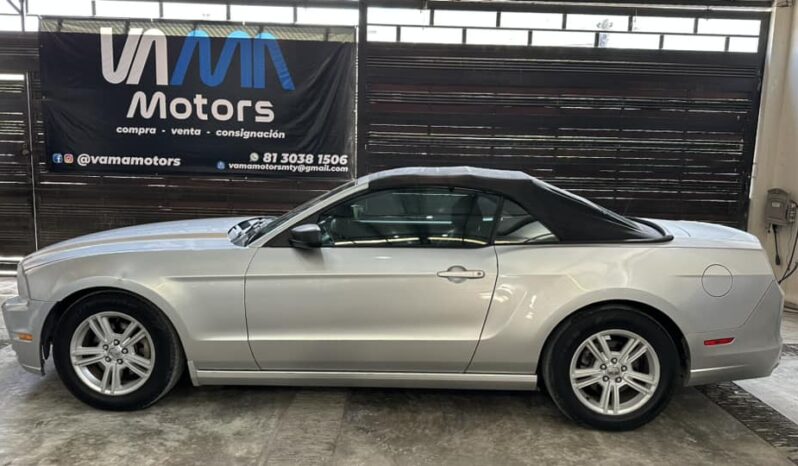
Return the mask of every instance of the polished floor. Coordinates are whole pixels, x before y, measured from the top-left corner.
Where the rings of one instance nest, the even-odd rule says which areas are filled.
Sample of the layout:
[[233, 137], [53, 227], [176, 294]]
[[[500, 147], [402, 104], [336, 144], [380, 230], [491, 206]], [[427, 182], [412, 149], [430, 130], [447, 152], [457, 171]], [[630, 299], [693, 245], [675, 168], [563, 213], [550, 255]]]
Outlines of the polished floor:
[[[74, 399], [63, 387], [52, 369], [44, 378], [23, 372], [17, 365], [11, 347], [0, 348], [0, 464], [360, 464], [364, 465], [425, 464], [433, 465], [508, 464], [682, 464], [767, 465], [792, 464], [790, 446], [774, 445], [697, 389], [682, 389], [662, 416], [649, 425], [630, 433], [604, 433], [577, 427], [562, 417], [547, 397], [538, 393], [510, 392], [359, 389], [316, 389], [209, 387], [194, 388], [185, 382], [152, 409], [131, 413], [111, 413], [92, 410]], [[779, 384], [798, 380], [798, 368], [782, 363]], [[796, 315], [788, 315], [785, 324], [798, 328]], [[798, 333], [786, 332], [798, 344]], [[775, 397], [774, 408], [784, 408]], [[762, 386], [772, 386], [763, 378]]]

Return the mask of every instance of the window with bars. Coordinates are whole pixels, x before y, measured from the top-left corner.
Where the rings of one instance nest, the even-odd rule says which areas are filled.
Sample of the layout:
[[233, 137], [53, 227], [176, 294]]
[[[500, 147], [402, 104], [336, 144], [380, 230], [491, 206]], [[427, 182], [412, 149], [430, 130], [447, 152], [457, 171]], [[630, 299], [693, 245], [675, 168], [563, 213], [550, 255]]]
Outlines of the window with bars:
[[[582, 47], [746, 53], [755, 53], [759, 50], [761, 21], [757, 19], [710, 17], [690, 16], [688, 9], [683, 16], [659, 16], [645, 13], [626, 15], [612, 14], [499, 11], [444, 9], [425, 10], [405, 8], [368, 7], [367, 40], [377, 42], [392, 42], [546, 47]], [[358, 26], [359, 14], [355, 0], [352, 7], [322, 7], [293, 4], [275, 5], [230, 4], [199, 2], [195, 3], [135, 0], [28, 0], [24, 21], [8, 2], [0, 2], [0, 30], [11, 31], [38, 30], [38, 15], [87, 16], [121, 18], [151, 18], [224, 21], [342, 26]]]
[[679, 17], [644, 15], [632, 15], [497, 11], [480, 11], [439, 9], [430, 11], [402, 8], [381, 8], [369, 7], [368, 12], [368, 40], [379, 42], [397, 42], [523, 46], [591, 47], [602, 48], [754, 53], [758, 52], [761, 21], [757, 19]]

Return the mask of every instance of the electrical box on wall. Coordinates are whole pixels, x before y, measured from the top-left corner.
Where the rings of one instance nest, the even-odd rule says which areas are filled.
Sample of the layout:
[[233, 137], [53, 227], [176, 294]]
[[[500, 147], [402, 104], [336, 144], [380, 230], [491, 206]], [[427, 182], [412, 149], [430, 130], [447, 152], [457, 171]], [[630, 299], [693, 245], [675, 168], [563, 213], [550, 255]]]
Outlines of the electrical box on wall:
[[774, 188], [768, 191], [765, 211], [767, 223], [771, 225], [786, 225], [795, 221], [795, 213], [792, 201], [788, 192], [782, 189]]

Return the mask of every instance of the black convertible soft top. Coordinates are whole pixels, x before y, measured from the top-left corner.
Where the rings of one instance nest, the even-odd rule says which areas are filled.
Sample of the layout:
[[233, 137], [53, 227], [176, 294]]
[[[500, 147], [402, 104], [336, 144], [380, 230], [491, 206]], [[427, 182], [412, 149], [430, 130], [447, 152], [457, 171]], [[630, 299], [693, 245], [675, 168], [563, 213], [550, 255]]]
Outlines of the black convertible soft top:
[[624, 217], [583, 198], [549, 184], [522, 172], [468, 167], [406, 167], [374, 173], [358, 179], [357, 183], [368, 183], [370, 189], [378, 189], [413, 186], [450, 186], [498, 193], [518, 203], [539, 220], [563, 242], [649, 241], [663, 241], [671, 238], [652, 224]]

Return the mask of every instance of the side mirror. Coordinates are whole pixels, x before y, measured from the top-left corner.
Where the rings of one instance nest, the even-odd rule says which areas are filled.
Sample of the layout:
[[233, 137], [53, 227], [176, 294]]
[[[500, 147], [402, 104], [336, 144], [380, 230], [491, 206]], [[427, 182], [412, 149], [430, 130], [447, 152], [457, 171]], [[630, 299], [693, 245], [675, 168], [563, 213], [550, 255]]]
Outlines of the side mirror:
[[320, 227], [316, 224], [307, 224], [298, 226], [291, 229], [291, 237], [289, 241], [292, 246], [297, 248], [306, 249], [317, 248], [321, 246], [322, 242], [322, 236]]

